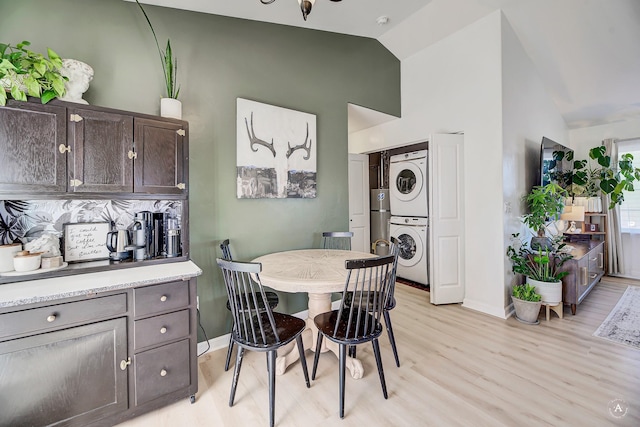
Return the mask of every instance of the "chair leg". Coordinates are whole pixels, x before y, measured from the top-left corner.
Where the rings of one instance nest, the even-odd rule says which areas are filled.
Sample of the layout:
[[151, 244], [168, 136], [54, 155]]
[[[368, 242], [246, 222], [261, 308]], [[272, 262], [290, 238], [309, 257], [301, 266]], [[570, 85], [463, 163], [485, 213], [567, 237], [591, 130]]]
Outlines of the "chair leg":
[[225, 364], [224, 371], [228, 371], [229, 366], [234, 344], [233, 338], [230, 338], [230, 342], [229, 342], [227, 355]]
[[383, 393], [385, 399], [389, 398], [388, 397], [387, 392], [382, 363], [379, 345], [377, 338], [372, 341], [372, 343], [379, 375]]
[[301, 334], [300, 334], [296, 337], [296, 341], [299, 352], [300, 358], [301, 363], [307, 387], [308, 388], [310, 388], [310, 384], [307, 365], [306, 360], [305, 354], [304, 347]]
[[317, 367], [319, 359], [321, 348], [323, 337], [322, 332], [318, 331], [317, 339], [317, 343], [314, 358], [314, 362], [311, 379], [315, 381]]
[[339, 397], [340, 401], [339, 414], [341, 419], [344, 418], [345, 387], [345, 380], [346, 358], [346, 344], [340, 344], [339, 347]]
[[267, 353], [268, 365], [269, 387], [269, 394], [270, 416], [270, 427], [274, 427], [275, 409], [275, 365], [277, 352], [278, 351], [274, 350]]
[[234, 373], [231, 390], [229, 402], [229, 407], [233, 406], [237, 386], [238, 378], [240, 373], [242, 361], [244, 353], [244, 348], [239, 346], [237, 351], [236, 362], [234, 369]]
[[400, 364], [395, 340], [390, 317], [389, 312], [388, 310], [384, 310], [384, 315], [385, 323], [389, 338], [391, 344], [395, 359], [397, 367], [400, 367]]
[[354, 345], [350, 346], [349, 347], [349, 351], [348, 353], [350, 357], [355, 358], [356, 358], [356, 346]]

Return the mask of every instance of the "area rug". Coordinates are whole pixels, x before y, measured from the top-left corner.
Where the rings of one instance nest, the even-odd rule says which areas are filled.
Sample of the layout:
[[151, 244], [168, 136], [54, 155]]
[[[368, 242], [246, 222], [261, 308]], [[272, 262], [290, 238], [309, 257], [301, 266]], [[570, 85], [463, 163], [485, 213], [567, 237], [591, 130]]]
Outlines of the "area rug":
[[640, 349], [640, 287], [634, 286], [629, 286], [616, 305], [598, 329], [594, 332], [594, 336]]

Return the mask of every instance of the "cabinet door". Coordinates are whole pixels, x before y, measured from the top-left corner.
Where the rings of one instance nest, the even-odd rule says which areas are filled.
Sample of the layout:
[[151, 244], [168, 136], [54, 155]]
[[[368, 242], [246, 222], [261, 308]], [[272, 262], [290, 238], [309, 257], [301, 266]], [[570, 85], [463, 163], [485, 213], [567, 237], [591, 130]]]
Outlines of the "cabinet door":
[[119, 362], [127, 358], [126, 318], [120, 318], [0, 343], [0, 422], [0, 426], [37, 425], [84, 425], [108, 415], [124, 411], [128, 406], [127, 370], [120, 370]]
[[185, 143], [187, 130], [184, 125], [171, 122], [142, 118], [135, 118], [135, 144], [136, 158], [134, 166], [135, 176], [134, 191], [138, 193], [163, 194], [186, 194], [186, 154]]
[[64, 149], [66, 145], [66, 127], [65, 108], [60, 106], [44, 105], [29, 102], [9, 101], [6, 106], [0, 108], [0, 191], [5, 192], [35, 193], [42, 192], [66, 192], [66, 152], [58, 150], [61, 144]]
[[70, 174], [70, 190], [76, 192], [133, 192], [133, 156], [133, 116], [109, 112], [94, 111], [89, 109], [74, 108], [68, 110], [70, 123], [69, 128], [69, 137], [72, 153], [73, 163]]

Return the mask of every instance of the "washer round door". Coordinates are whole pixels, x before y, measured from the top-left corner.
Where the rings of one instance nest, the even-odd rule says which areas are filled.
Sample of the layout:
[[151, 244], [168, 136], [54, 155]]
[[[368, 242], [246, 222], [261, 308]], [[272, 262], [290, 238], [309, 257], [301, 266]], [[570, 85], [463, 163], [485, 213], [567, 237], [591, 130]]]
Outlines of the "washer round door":
[[395, 183], [392, 184], [395, 191], [394, 192], [395, 197], [403, 201], [410, 201], [416, 198], [421, 192], [425, 183], [425, 178], [419, 166], [413, 162], [399, 162], [390, 164], [390, 175], [395, 178]]
[[420, 236], [414, 227], [401, 227], [391, 234], [398, 240], [399, 248], [399, 253], [398, 260], [399, 264], [405, 267], [412, 267], [422, 260], [424, 253], [424, 245]]

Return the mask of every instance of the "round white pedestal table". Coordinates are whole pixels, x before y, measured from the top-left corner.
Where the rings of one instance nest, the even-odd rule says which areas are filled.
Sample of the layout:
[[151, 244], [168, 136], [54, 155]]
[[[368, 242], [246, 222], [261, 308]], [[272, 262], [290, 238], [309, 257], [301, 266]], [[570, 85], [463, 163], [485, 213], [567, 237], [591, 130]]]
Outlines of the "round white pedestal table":
[[[262, 264], [261, 280], [264, 285], [276, 290], [291, 293], [304, 292], [308, 293], [308, 316], [306, 320], [306, 329], [302, 335], [305, 350], [310, 349], [315, 352], [317, 337], [317, 329], [313, 320], [316, 315], [326, 312], [331, 311], [331, 294], [335, 292], [343, 292], [347, 275], [345, 267], [345, 261], [351, 259], [373, 258], [377, 256], [369, 253], [354, 251], [318, 249], [305, 249], [274, 253], [262, 256], [252, 260]], [[282, 375], [289, 365], [300, 358], [294, 342], [279, 351], [276, 363], [276, 373]], [[354, 379], [362, 378], [363, 372], [362, 363], [356, 358], [347, 357], [346, 366]], [[325, 338], [321, 352], [332, 351], [337, 357], [339, 353], [339, 346]]]

